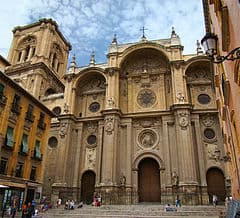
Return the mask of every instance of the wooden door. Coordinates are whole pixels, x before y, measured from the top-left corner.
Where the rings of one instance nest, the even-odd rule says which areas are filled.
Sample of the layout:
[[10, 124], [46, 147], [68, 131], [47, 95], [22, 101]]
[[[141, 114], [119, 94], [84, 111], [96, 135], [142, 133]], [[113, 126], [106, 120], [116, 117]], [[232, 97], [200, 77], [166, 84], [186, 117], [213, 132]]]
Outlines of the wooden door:
[[210, 202], [212, 203], [212, 198], [213, 194], [217, 195], [218, 201], [224, 202], [226, 196], [225, 185], [224, 176], [221, 170], [217, 168], [212, 168], [208, 170], [207, 173], [206, 178], [207, 176], [207, 188]]
[[93, 202], [93, 196], [95, 188], [95, 173], [91, 171], [87, 171], [82, 175], [81, 188], [81, 201], [82, 199], [83, 203], [90, 204]]
[[138, 180], [139, 200], [139, 202], [159, 202], [161, 201], [160, 182], [160, 174], [159, 167], [158, 163], [154, 160], [150, 158], [147, 158], [142, 160], [139, 164], [138, 171], [139, 169]]

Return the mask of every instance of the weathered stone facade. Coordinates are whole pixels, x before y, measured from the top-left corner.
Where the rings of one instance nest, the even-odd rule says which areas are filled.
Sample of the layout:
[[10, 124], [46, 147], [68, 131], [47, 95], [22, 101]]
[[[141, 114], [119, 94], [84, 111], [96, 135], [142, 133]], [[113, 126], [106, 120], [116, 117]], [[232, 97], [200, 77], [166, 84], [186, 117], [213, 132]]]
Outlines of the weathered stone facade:
[[[51, 68], [46, 59], [38, 59], [38, 64], [42, 63], [46, 69], [35, 74], [28, 71], [27, 75], [36, 78], [45, 75], [55, 75], [55, 83], [49, 76], [43, 88], [35, 92], [46, 106], [57, 113], [57, 118], [52, 120], [49, 138], [44, 177], [44, 193], [54, 201], [60, 197], [64, 200], [71, 199], [91, 203], [94, 191], [102, 196], [103, 204], [132, 204], [140, 202], [159, 202], [163, 203], [172, 202], [178, 195], [183, 204], [209, 204], [209, 197], [215, 192], [223, 199], [229, 187], [226, 183], [227, 176], [223, 158], [225, 154], [219, 122], [213, 83], [214, 78], [210, 61], [200, 53], [193, 55], [183, 55], [183, 49], [178, 36], [173, 29], [170, 39], [150, 41], [143, 37], [139, 42], [118, 45], [116, 37], [110, 45], [107, 56], [107, 64], [95, 64], [93, 53], [89, 66], [81, 68], [77, 66], [74, 57], [66, 74], [56, 72], [57, 68]], [[46, 56], [51, 57], [51, 44], [57, 43], [61, 52], [62, 67], [66, 65], [68, 51], [66, 42], [60, 37], [54, 37], [45, 41]], [[49, 21], [45, 21], [45, 25], [41, 23], [24, 28], [21, 33], [25, 35], [34, 35], [33, 28], [54, 25]], [[216, 184], [212, 181], [213, 175], [217, 175], [221, 182], [218, 191], [212, 188]], [[31, 89], [27, 83], [22, 83], [26, 89]], [[16, 50], [12, 50], [10, 57], [15, 55]], [[40, 39], [36, 35], [36, 44]]]

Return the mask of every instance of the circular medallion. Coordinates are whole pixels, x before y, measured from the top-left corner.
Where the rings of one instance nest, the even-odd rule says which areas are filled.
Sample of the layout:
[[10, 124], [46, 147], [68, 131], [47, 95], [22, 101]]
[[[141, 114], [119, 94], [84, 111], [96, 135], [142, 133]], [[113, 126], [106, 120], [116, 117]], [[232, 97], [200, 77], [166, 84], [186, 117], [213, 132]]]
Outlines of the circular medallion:
[[214, 130], [210, 128], [206, 128], [204, 131], [204, 136], [208, 139], [214, 139], [216, 135], [215, 134]]
[[206, 94], [200, 94], [198, 97], [198, 102], [201, 104], [208, 104], [211, 100], [210, 96]]
[[156, 144], [157, 138], [157, 136], [155, 132], [149, 129], [145, 130], [144, 130], [139, 134], [138, 138], [138, 142], [139, 140], [140, 145], [146, 148], [149, 148]]
[[97, 138], [95, 135], [89, 135], [87, 139], [87, 143], [90, 145], [92, 145], [96, 144]]
[[100, 108], [100, 104], [98, 102], [94, 102], [89, 105], [89, 110], [92, 112], [97, 112]]
[[138, 93], [137, 100], [138, 104], [143, 107], [151, 107], [156, 101], [156, 96], [154, 92], [152, 90], [148, 89], [144, 89], [142, 90]]

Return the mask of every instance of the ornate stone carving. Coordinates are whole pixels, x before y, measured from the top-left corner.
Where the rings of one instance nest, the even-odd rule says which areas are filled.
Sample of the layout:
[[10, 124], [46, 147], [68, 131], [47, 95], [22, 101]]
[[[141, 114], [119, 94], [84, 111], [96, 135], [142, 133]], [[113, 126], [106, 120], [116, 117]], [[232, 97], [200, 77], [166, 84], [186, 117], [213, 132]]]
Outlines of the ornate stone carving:
[[189, 115], [186, 113], [180, 113], [179, 116], [179, 124], [181, 127], [181, 129], [187, 129], [187, 127], [189, 124]]
[[173, 171], [171, 177], [173, 187], [174, 186], [178, 186], [179, 182], [179, 177], [176, 171]]
[[184, 95], [180, 92], [179, 92], [176, 97], [178, 101], [178, 103], [182, 104], [185, 103], [185, 99]]
[[64, 112], [66, 115], [69, 111], [69, 106], [65, 101], [64, 106]]
[[67, 123], [62, 123], [60, 127], [59, 134], [61, 138], [64, 138], [67, 132]]
[[115, 102], [113, 98], [114, 97], [110, 97], [108, 100], [108, 108], [112, 108], [115, 107]]
[[120, 184], [120, 186], [125, 186], [126, 184], [126, 178], [124, 174], [122, 173], [121, 172], [119, 180]]
[[220, 150], [219, 150], [217, 145], [213, 144], [210, 144], [206, 143], [205, 145], [207, 149], [207, 155], [210, 160], [215, 160], [216, 162], [220, 161], [221, 157], [220, 159], [221, 154]]
[[141, 132], [140, 133], [138, 137], [138, 140], [141, 146], [145, 148], [150, 148], [155, 145], [157, 141], [157, 137], [156, 133], [152, 130], [150, 129], [146, 129], [148, 130], [144, 130]]
[[93, 169], [95, 167], [96, 163], [96, 149], [94, 148], [87, 148], [86, 151], [86, 162], [87, 168]]
[[105, 120], [105, 130], [109, 136], [110, 135], [111, 135], [114, 129], [114, 118], [112, 117], [107, 117]]
[[92, 134], [92, 133], [96, 133], [98, 128], [98, 124], [95, 122], [90, 122], [86, 124], [87, 128], [87, 131]]
[[212, 115], [208, 113], [208, 114], [202, 116], [201, 118], [201, 122], [202, 122], [204, 126], [209, 127], [211, 127], [214, 123], [214, 116], [212, 116]]
[[145, 108], [150, 107], [156, 102], [156, 96], [154, 92], [150, 89], [144, 89], [140, 91], [137, 96], [137, 101], [140, 106]]

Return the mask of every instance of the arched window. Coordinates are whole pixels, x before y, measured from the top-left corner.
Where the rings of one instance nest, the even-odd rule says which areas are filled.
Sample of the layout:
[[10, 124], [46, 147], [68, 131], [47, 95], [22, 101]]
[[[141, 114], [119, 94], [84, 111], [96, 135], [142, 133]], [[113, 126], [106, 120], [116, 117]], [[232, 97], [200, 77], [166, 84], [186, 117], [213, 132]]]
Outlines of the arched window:
[[18, 46], [18, 51], [16, 59], [17, 62], [19, 63], [23, 62], [28, 61], [35, 55], [36, 45], [36, 38], [32, 36], [28, 36], [21, 41]]
[[46, 90], [45, 95], [46, 97], [50, 95], [55, 94], [57, 92], [52, 88], [50, 88]]

